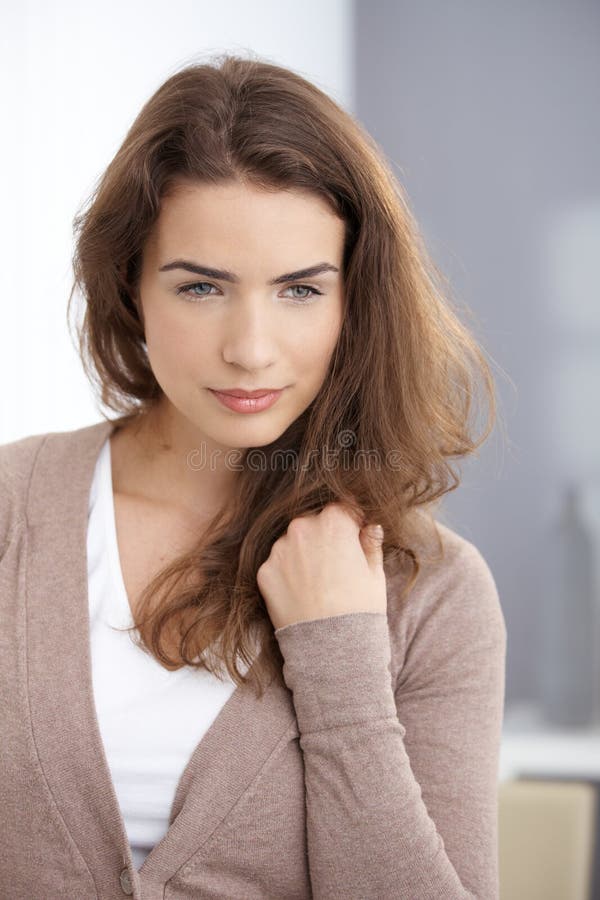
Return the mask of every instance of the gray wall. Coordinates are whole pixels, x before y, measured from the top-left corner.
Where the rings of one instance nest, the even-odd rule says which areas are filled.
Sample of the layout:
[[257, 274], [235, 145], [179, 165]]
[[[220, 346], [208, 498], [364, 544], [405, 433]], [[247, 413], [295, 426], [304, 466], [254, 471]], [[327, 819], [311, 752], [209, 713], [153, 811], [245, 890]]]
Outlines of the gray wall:
[[508, 628], [507, 701], [536, 698], [539, 623], [544, 614], [548, 530], [557, 514], [561, 484], [573, 472], [584, 481], [588, 517], [600, 514], [598, 489], [600, 450], [598, 414], [592, 412], [600, 394], [600, 337], [598, 261], [600, 257], [600, 6], [591, 2], [432, 2], [412, 3], [357, 0], [355, 7], [355, 114], [379, 142], [406, 190], [435, 262], [449, 276], [454, 295], [474, 311], [476, 332], [493, 361], [506, 435], [499, 429], [474, 459], [462, 463], [463, 485], [446, 499], [443, 520], [481, 548], [496, 578]]

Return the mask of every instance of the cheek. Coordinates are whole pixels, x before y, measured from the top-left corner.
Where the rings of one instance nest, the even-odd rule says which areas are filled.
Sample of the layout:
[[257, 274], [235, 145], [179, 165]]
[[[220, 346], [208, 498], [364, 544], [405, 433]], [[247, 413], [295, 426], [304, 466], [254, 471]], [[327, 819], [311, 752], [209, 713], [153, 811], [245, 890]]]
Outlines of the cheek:
[[339, 339], [340, 334], [343, 322], [343, 312], [339, 301], [325, 318], [312, 330], [312, 340], [321, 358], [328, 359], [332, 354]]
[[306, 378], [311, 382], [317, 383], [323, 378], [328, 369], [330, 360], [338, 340], [341, 327], [341, 317], [329, 317], [319, 322], [312, 321], [301, 328], [293, 329], [293, 343], [291, 351], [296, 369], [299, 373], [305, 373]]
[[173, 315], [172, 311], [155, 311], [152, 315], [146, 316], [146, 342], [148, 349], [148, 354], [151, 364], [169, 363], [172, 368], [179, 369], [199, 366], [209, 353], [212, 345], [210, 334], [207, 329], [191, 328], [189, 320], [179, 316]]

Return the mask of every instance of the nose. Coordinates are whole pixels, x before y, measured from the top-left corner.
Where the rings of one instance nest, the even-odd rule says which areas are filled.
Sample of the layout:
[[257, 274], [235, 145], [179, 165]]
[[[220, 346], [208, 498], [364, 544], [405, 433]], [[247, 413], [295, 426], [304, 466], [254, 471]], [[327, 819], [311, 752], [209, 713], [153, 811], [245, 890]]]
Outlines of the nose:
[[231, 313], [224, 323], [224, 333], [222, 341], [222, 356], [226, 363], [239, 366], [247, 371], [260, 371], [274, 364], [277, 358], [276, 344], [274, 327], [275, 311], [270, 308], [268, 303], [247, 298], [234, 305]]

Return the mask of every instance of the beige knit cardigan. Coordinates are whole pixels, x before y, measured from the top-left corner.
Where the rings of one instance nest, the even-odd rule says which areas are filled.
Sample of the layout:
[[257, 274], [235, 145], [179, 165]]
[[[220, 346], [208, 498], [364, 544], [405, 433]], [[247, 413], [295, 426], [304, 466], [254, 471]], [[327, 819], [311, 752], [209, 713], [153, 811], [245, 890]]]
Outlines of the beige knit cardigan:
[[388, 579], [388, 613], [350, 613], [288, 625], [275, 632], [285, 662], [280, 676], [272, 680], [261, 700], [247, 685], [236, 688], [192, 754], [177, 786], [166, 834], [136, 871], [104, 750], [94, 704], [90, 658], [86, 545], [89, 490], [98, 452], [114, 425], [106, 420], [76, 430], [32, 435], [0, 446], [0, 897], [4, 900], [116, 900], [128, 895], [141, 900], [251, 900], [264, 897], [273, 900], [498, 899], [497, 780], [504, 697], [506, 629], [494, 579], [482, 555], [473, 544], [439, 522], [444, 558], [423, 568], [406, 603], [399, 603], [397, 587]]

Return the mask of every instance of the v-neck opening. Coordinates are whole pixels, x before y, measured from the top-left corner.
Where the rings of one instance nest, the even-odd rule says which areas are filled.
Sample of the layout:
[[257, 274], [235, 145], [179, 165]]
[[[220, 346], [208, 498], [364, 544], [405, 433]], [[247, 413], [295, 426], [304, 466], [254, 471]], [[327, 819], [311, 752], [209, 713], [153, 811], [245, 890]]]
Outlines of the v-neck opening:
[[[104, 454], [101, 460], [99, 494], [102, 506], [101, 511], [104, 535], [106, 542], [112, 582], [118, 589], [121, 603], [118, 610], [118, 616], [113, 614], [110, 624], [120, 628], [133, 624], [133, 617], [124, 581], [118, 544], [112, 474], [112, 458], [110, 437], [114, 432], [114, 427], [109, 433], [96, 458], [97, 465], [99, 455]], [[106, 750], [100, 727], [95, 699], [93, 703], [98, 732], [102, 746], [108, 774], [118, 810], [121, 826], [131, 858], [131, 865], [139, 874], [145, 866], [150, 867], [162, 846], [171, 835], [177, 817], [175, 811], [181, 804], [180, 793], [182, 785], [187, 781], [194, 764], [197, 751], [204, 738], [197, 743], [180, 774], [170, 808], [167, 829], [162, 838], [149, 850], [139, 869], [135, 866], [131, 844], [127, 832], [127, 828], [108, 761]], [[236, 694], [240, 693], [237, 685], [205, 733], [211, 728]], [[90, 666], [90, 680], [93, 688], [92, 672]], [[91, 661], [91, 639], [90, 641], [90, 663]]]

